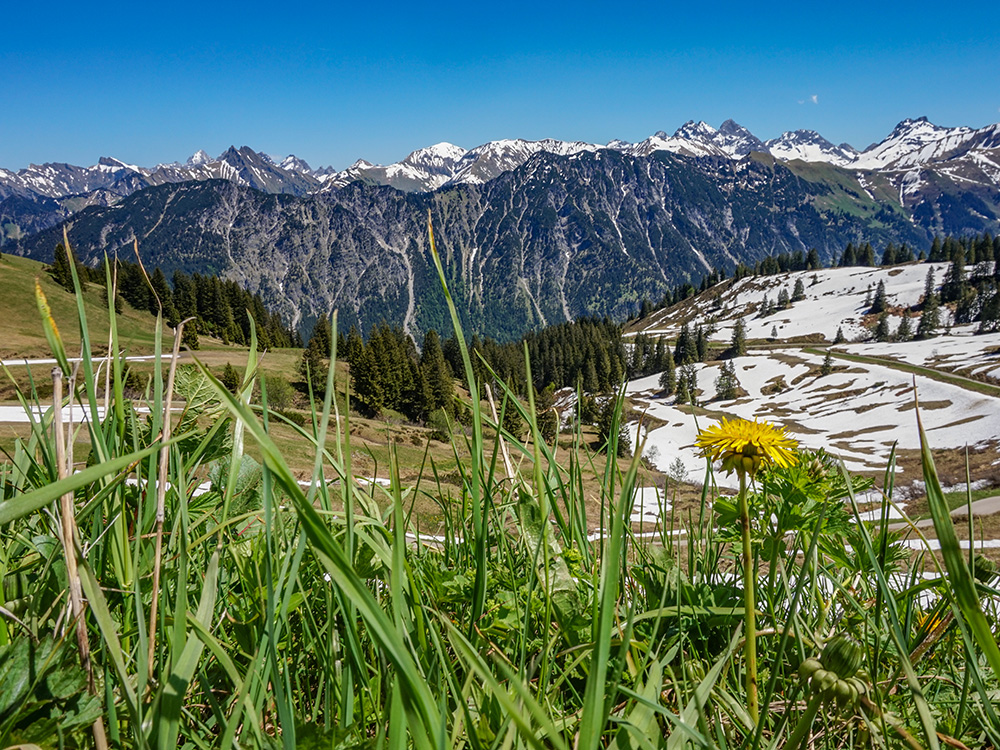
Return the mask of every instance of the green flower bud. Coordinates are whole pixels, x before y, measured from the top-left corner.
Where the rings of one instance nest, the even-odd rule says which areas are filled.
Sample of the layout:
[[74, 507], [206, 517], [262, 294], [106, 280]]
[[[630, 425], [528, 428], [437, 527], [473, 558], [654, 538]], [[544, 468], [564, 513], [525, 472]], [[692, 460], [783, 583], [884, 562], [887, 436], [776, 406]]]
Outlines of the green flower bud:
[[841, 679], [846, 679], [855, 675], [862, 665], [864, 655], [860, 645], [848, 636], [838, 635], [831, 639], [827, 644], [822, 653], [821, 660], [825, 668], [833, 672]]

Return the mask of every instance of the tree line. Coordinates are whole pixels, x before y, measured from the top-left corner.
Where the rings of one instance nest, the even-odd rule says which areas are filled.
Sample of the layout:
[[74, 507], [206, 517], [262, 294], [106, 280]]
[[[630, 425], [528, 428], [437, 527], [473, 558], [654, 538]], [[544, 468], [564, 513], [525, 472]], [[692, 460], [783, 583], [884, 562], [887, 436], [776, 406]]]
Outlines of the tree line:
[[[297, 332], [286, 326], [280, 315], [269, 311], [260, 297], [245, 290], [237, 282], [197, 273], [189, 275], [179, 270], [174, 272], [170, 284], [161, 269], [157, 266], [149, 276], [140, 264], [114, 259], [112, 271], [116, 286], [115, 310], [121, 313], [123, 301], [136, 310], [145, 310], [155, 317], [162, 309], [164, 322], [175, 328], [182, 319], [194, 318], [193, 323], [186, 324], [181, 344], [190, 349], [199, 348], [199, 334], [219, 337], [224, 344], [247, 345], [252, 335], [247, 310], [254, 320], [259, 345], [263, 348], [288, 347], [302, 347], [302, 342]], [[74, 291], [68, 255], [61, 242], [56, 248], [49, 272], [55, 281], [69, 291]], [[76, 261], [76, 271], [81, 280], [106, 285], [106, 268], [103, 262], [95, 268], [90, 268]]]

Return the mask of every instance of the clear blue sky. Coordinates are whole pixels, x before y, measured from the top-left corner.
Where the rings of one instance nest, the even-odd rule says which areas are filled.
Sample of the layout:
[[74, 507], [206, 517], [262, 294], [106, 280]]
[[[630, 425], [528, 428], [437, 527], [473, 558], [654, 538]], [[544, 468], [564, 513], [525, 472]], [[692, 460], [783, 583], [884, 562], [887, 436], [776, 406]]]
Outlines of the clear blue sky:
[[359, 157], [387, 164], [422, 146], [446, 140], [468, 148], [499, 137], [554, 138], [604, 143], [613, 138], [638, 141], [657, 130], [673, 131], [689, 118], [717, 125], [730, 116], [765, 139], [796, 128], [816, 129], [829, 139], [863, 148], [883, 138], [900, 119], [925, 115], [938, 124], [982, 126], [1000, 120], [1000, 2], [943, 3], [777, 3], [564, 3], [276, 2], [69, 3], [58, 0], [43, 4], [8, 2], [1, 15], [5, 37], [0, 52], [0, 165], [12, 170], [49, 160], [92, 165], [102, 154], [145, 165], [184, 159], [200, 147], [215, 156], [233, 143], [280, 156], [292, 152], [314, 165], [346, 166]]

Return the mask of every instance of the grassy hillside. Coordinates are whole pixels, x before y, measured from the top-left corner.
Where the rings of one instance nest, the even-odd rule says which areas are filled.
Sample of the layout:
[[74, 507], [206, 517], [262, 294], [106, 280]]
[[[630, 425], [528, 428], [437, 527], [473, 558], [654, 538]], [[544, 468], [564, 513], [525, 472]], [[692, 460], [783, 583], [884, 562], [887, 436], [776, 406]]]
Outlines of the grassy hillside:
[[[51, 357], [42, 327], [34, 293], [35, 279], [39, 281], [70, 354], [78, 354], [80, 339], [76, 313], [77, 305], [75, 297], [55, 283], [45, 271], [45, 264], [16, 256], [0, 253], [0, 326], [4, 334], [0, 337], [0, 359]], [[146, 311], [136, 311], [127, 306], [118, 319], [120, 341], [131, 354], [152, 353], [155, 321]], [[86, 315], [93, 331], [108, 331], [108, 311], [99, 285], [87, 284], [84, 296]], [[94, 344], [100, 350], [106, 349], [106, 342], [99, 339]]]

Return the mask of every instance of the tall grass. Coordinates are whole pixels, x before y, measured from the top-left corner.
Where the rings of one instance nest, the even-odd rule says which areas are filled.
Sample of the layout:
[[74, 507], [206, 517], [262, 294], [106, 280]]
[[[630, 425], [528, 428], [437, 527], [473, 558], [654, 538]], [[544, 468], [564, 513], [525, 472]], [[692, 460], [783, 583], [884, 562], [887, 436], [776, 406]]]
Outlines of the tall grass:
[[[761, 715], [755, 723], [744, 692], [743, 593], [737, 572], [741, 549], [734, 502], [713, 492], [710, 469], [698, 514], [688, 518], [683, 543], [663, 531], [659, 544], [635, 537], [629, 519], [640, 470], [637, 458], [623, 471], [608, 457], [598, 496], [588, 497], [576, 451], [568, 462], [539, 435], [532, 400], [525, 406], [498, 383], [499, 415], [484, 406], [468, 350], [462, 348], [472, 421], [468, 435], [455, 426], [455, 455], [467, 454], [457, 494], [439, 480], [433, 464], [405, 487], [394, 451], [385, 469], [390, 486], [355, 482], [351, 464], [351, 413], [338, 411], [332, 366], [325, 395], [302, 429], [261, 405], [251, 404], [259, 356], [252, 345], [241, 392], [231, 395], [205, 367], [177, 367], [176, 348], [158, 325], [155, 374], [141, 403], [123, 398], [124, 355], [93, 361], [85, 309], [77, 306], [84, 358], [75, 378], [44, 297], [38, 295], [42, 322], [68, 386], [63, 402], [81, 404], [88, 417], [79, 425], [60, 424], [58, 409], [45, 409], [0, 468], [0, 745], [93, 746], [98, 716], [112, 748], [206, 747], [545, 748], [775, 747], [810, 742], [815, 746], [996, 746], [1000, 737], [995, 706], [1000, 677], [996, 662], [997, 579], [972, 568], [946, 530], [950, 521], [925, 450], [928, 489], [946, 566], [929, 580], [917, 575], [882, 523], [851, 523], [854, 494], [862, 485], [824, 455], [806, 455], [798, 466], [761, 476], [749, 493], [753, 566], [758, 572], [756, 619]], [[796, 670], [837, 633], [850, 633], [861, 646], [869, 689], [858, 704], [843, 708], [815, 697]], [[303, 488], [269, 433], [281, 419], [316, 456], [310, 484]], [[419, 494], [439, 502], [446, 525], [443, 539], [421, 542], [410, 510]], [[524, 440], [501, 429], [504, 409], [517, 409], [529, 427]], [[84, 600], [81, 614], [67, 595], [74, 562]], [[93, 686], [80, 673], [81, 640], [88, 643]], [[68, 467], [58, 444], [90, 446]], [[530, 469], [505, 468], [504, 449]], [[119, 352], [112, 307], [109, 351]], [[38, 401], [30, 391], [19, 395], [28, 409]], [[622, 419], [625, 398], [619, 393], [615, 421]], [[259, 464], [242, 449], [254, 443]], [[929, 590], [937, 603], [920, 604]]]

